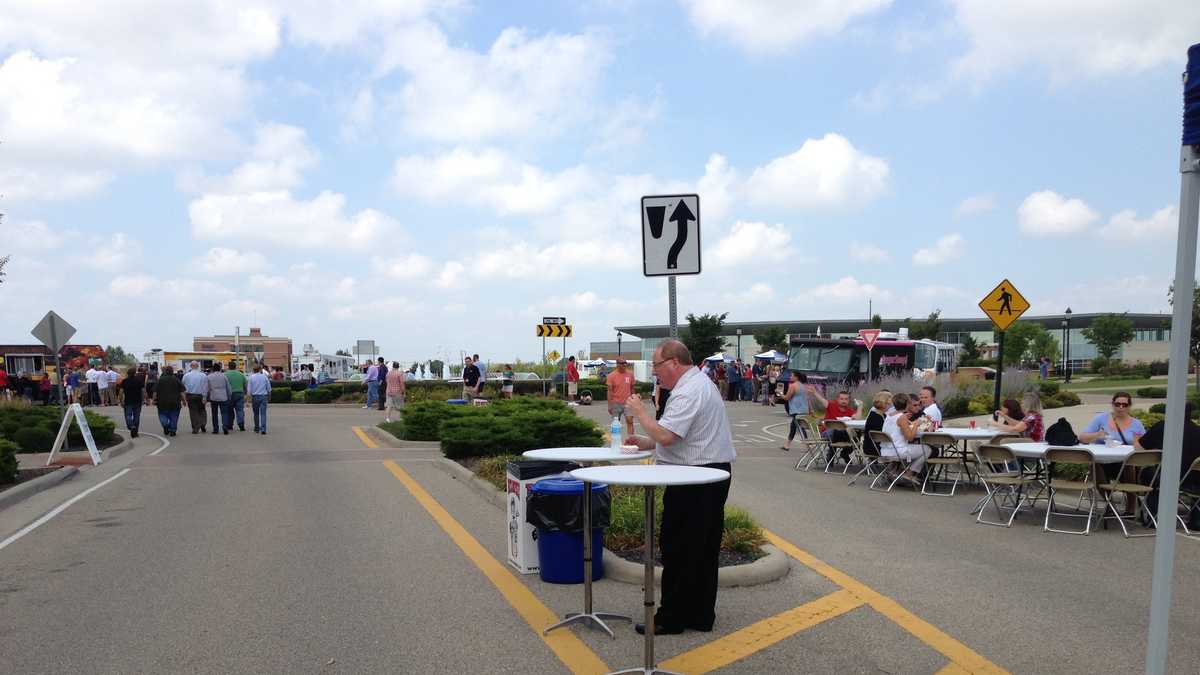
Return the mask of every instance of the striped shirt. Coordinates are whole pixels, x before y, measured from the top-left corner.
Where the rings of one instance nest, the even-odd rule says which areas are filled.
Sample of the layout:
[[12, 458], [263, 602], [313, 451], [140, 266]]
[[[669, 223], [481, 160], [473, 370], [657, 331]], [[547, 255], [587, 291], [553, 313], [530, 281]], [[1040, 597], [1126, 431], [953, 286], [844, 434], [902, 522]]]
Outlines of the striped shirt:
[[659, 425], [679, 436], [680, 440], [666, 446], [656, 445], [656, 461], [663, 464], [692, 465], [733, 462], [736, 456], [725, 408], [718, 389], [697, 368], [690, 368], [676, 383], [670, 394]]

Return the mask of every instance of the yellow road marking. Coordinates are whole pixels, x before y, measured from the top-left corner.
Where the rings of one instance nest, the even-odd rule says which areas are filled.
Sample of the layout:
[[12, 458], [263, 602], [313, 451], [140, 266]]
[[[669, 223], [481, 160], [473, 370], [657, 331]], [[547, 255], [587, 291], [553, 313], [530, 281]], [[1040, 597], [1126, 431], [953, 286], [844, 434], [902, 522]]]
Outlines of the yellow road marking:
[[763, 620], [659, 664], [663, 669], [679, 671], [694, 675], [710, 672], [751, 655], [806, 629], [843, 614], [863, 605], [863, 600], [844, 589]]
[[764, 534], [769, 542], [792, 557], [840, 586], [949, 659], [952, 664], [959, 667], [962, 671], [942, 671], [997, 674], [1008, 672], [909, 611], [893, 600], [875, 591], [852, 577], [820, 560], [770, 531], [764, 530]]
[[364, 431], [361, 427], [352, 427], [354, 432], [363, 443], [369, 448], [377, 448], [378, 444], [373, 441]]
[[969, 672], [962, 667], [955, 663], [950, 663], [935, 673], [935, 675], [968, 675]]
[[[558, 621], [559, 617], [545, 605], [501, 563], [497, 560], [423, 488], [405, 471], [391, 459], [383, 463], [426, 510], [454, 542], [492, 583], [509, 603], [572, 673], [602, 674], [610, 671], [607, 665], [570, 630], [557, 630], [548, 635], [541, 634], [544, 628]], [[369, 447], [375, 447], [356, 426], [355, 431]]]

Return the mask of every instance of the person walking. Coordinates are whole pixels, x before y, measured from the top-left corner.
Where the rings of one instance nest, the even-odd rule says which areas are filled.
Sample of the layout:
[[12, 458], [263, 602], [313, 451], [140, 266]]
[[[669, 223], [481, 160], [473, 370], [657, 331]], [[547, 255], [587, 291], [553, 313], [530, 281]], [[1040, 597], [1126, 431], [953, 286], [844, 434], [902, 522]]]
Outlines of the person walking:
[[606, 379], [608, 414], [619, 419], [623, 417], [627, 428], [626, 436], [634, 436], [634, 421], [632, 416], [627, 414], [625, 405], [630, 396], [634, 393], [635, 378], [627, 367], [627, 360], [619, 357], [616, 362], [616, 368]]
[[126, 424], [132, 439], [137, 437], [140, 424], [140, 419], [143, 403], [143, 394], [145, 386], [144, 376], [134, 367], [129, 367], [125, 378], [121, 385], [124, 391], [123, 406]]
[[109, 364], [106, 375], [107, 381], [107, 390], [109, 398], [107, 405], [122, 405], [121, 390], [119, 386], [121, 378], [114, 365]]
[[186, 395], [192, 434], [206, 432], [206, 412], [205, 405], [208, 397], [209, 385], [207, 377], [200, 369], [199, 361], [190, 361], [188, 372], [183, 376], [182, 382]]
[[229, 409], [232, 419], [227, 428], [232, 426], [232, 420], [236, 420], [237, 425], [240, 431], [245, 431], [245, 408], [246, 377], [244, 373], [237, 368], [236, 361], [231, 361], [225, 376], [228, 381], [230, 389]]
[[[378, 380], [380, 384], [380, 393], [378, 399], [378, 411], [385, 411], [387, 402], [386, 400], [387, 390], [387, 379], [389, 370], [383, 357], [378, 357]], [[394, 370], [398, 370], [398, 362], [393, 362]]]
[[463, 398], [468, 405], [472, 404], [482, 385], [481, 373], [479, 369], [474, 363], [472, 357], [465, 357], [462, 375], [463, 379]]
[[379, 395], [379, 389], [380, 383], [378, 365], [369, 362], [366, 373], [367, 393], [367, 401], [363, 408], [364, 410], [376, 406]]
[[102, 407], [109, 405], [109, 394], [108, 390], [109, 384], [107, 368], [102, 365], [95, 372], [95, 378], [94, 383], [96, 394], [93, 404]]
[[184, 391], [183, 384], [174, 374], [172, 366], [165, 366], [162, 371], [162, 375], [151, 393], [151, 400], [157, 406], [158, 416], [164, 435], [172, 437], [176, 435]]
[[572, 355], [568, 359], [566, 370], [566, 377], [568, 401], [573, 402], [577, 402], [578, 396], [578, 384], [580, 380], [580, 375], [577, 366], [576, 357]]
[[731, 402], [737, 402], [740, 398], [741, 389], [742, 363], [740, 358], [726, 368], [727, 392], [727, 400]]
[[267, 408], [272, 387], [270, 378], [263, 371], [262, 364], [256, 364], [253, 369], [253, 373], [248, 380], [248, 389], [251, 399], [254, 431], [263, 435], [267, 435]]
[[385, 377], [386, 411], [385, 422], [391, 422], [392, 412], [395, 411], [398, 419], [405, 400], [406, 390], [406, 373], [400, 369], [398, 362], [393, 361], [392, 366]]
[[223, 433], [227, 435], [232, 427], [230, 404], [231, 390], [229, 381], [222, 371], [222, 365], [218, 362], [214, 362], [211, 371], [208, 376], [209, 389], [208, 396], [210, 405], [213, 428], [212, 434]]
[[0, 397], [4, 400], [11, 400], [12, 396], [11, 395], [9, 376], [3, 364], [3, 360], [0, 360]]
[[[656, 463], [708, 467], [730, 472], [730, 478], [717, 483], [666, 487], [664, 493], [660, 537], [663, 565], [660, 606], [654, 619], [654, 633], [663, 635], [680, 633], [687, 629], [708, 632], [714, 627], [720, 547], [723, 531], [724, 507], [731, 484], [732, 466], [736, 456], [726, 411], [718, 392], [692, 363], [692, 357], [686, 346], [678, 340], [668, 339], [658, 345], [653, 355], [653, 367], [663, 386], [671, 390], [662, 418], [656, 421], [654, 413], [636, 394], [630, 396], [626, 404], [627, 411], [637, 418], [646, 435], [632, 437], [640, 449], [655, 451]], [[634, 627], [640, 633], [645, 633], [645, 626]]]
[[157, 363], [150, 363], [149, 367], [146, 371], [146, 386], [145, 390], [146, 398], [146, 403], [149, 404], [154, 398], [155, 392], [160, 374], [159, 368]]
[[[80, 385], [80, 376], [77, 369], [69, 369], [65, 383], [65, 387], [68, 404], [73, 404], [77, 402]], [[0, 393], [4, 388], [0, 385]]]

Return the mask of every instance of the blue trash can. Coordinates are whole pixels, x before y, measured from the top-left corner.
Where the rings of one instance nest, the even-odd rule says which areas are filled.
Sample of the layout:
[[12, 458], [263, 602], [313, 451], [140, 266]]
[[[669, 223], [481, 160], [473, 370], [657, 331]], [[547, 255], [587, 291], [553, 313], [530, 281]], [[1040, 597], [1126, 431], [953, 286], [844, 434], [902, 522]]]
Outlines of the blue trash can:
[[[584, 574], [583, 557], [582, 508], [583, 482], [572, 478], [548, 478], [537, 482], [530, 489], [532, 501], [537, 494], [543, 507], [553, 504], [552, 510], [561, 512], [557, 519], [565, 522], [566, 527], [546, 528], [539, 524], [537, 530], [537, 544], [539, 559], [539, 575], [544, 582], [560, 584], [577, 584], [583, 582]], [[607, 521], [607, 509], [597, 508], [596, 502], [602, 498], [607, 507], [608, 488], [607, 484], [592, 484], [593, 501], [592, 544], [593, 549], [592, 578], [598, 580], [604, 577], [603, 550], [604, 526], [596, 524]]]
[[452, 405], [466, 405], [467, 401], [464, 399], [449, 399], [445, 402]]

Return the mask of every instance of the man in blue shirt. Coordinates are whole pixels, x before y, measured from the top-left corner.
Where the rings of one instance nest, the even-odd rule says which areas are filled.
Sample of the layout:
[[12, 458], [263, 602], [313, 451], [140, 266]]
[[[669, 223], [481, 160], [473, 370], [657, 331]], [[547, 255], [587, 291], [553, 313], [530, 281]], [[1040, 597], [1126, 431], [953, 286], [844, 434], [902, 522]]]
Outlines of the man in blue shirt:
[[254, 432], [267, 435], [267, 408], [271, 391], [270, 379], [262, 371], [262, 365], [256, 364], [253, 369], [253, 373], [247, 383], [252, 405]]
[[199, 370], [199, 361], [190, 361], [188, 372], [183, 377], [183, 384], [186, 394], [190, 422], [193, 434], [200, 433], [206, 431], [207, 416], [205, 406], [209, 388], [209, 382], [207, 376]]
[[733, 363], [726, 368], [726, 377], [728, 385], [728, 390], [727, 401], [738, 401], [740, 398], [742, 374], [742, 363], [739, 358]]

